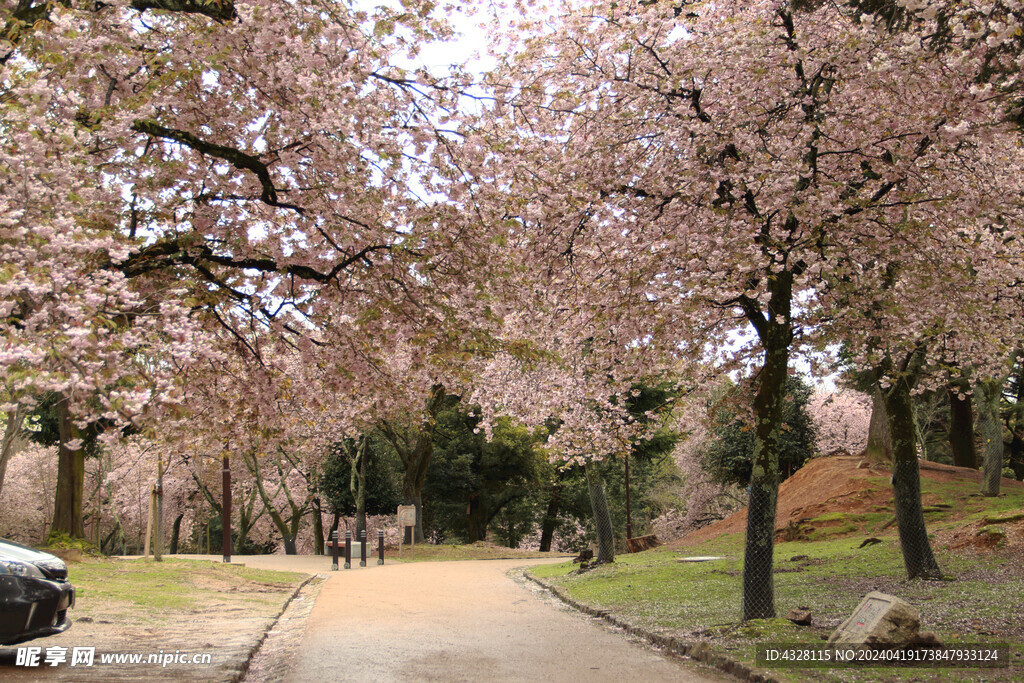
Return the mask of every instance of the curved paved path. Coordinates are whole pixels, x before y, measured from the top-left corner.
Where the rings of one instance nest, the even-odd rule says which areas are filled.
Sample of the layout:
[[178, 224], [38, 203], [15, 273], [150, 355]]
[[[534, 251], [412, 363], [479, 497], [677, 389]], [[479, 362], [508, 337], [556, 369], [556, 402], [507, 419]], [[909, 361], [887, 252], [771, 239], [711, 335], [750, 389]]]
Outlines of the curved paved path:
[[301, 682], [316, 681], [557, 681], [688, 681], [728, 680], [715, 673], [651, 651], [621, 635], [510, 578], [507, 572], [530, 562], [512, 561], [439, 562], [384, 565], [333, 573], [319, 594], [286, 680]]

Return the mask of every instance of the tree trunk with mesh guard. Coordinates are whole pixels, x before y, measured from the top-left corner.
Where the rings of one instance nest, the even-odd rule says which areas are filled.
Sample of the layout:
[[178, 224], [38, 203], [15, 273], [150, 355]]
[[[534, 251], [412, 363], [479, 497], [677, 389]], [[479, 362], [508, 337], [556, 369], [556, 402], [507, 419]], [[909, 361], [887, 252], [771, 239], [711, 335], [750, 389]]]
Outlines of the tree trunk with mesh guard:
[[594, 463], [589, 463], [585, 468], [588, 490], [594, 516], [598, 547], [597, 563], [606, 563], [614, 561], [614, 535], [612, 522], [605, 492], [603, 479]]
[[779, 481], [778, 454], [788, 361], [788, 344], [784, 347], [767, 350], [754, 403], [755, 434], [753, 459], [749, 495], [743, 579], [743, 620], [775, 617], [773, 565], [775, 522]]
[[865, 449], [865, 456], [870, 462], [878, 464], [889, 464], [892, 460], [892, 446], [884, 395], [876, 381], [872, 393], [872, 411], [869, 424], [867, 445]]
[[978, 381], [975, 392], [978, 396], [978, 425], [981, 436], [983, 452], [982, 480], [980, 492], [987, 497], [999, 496], [1004, 454], [1004, 444], [1002, 434], [1002, 424], [1000, 420], [1000, 402], [1002, 394], [1002, 384], [999, 380]]
[[901, 547], [908, 578], [941, 578], [941, 571], [934, 557], [927, 534], [922, 505], [920, 475], [915, 443], [915, 435], [911, 389], [916, 380], [917, 370], [923, 357], [923, 349], [914, 353], [904, 364], [907, 371], [885, 391], [886, 405], [892, 439], [893, 464], [892, 469], [892, 481], [894, 496], [894, 505]]
[[748, 320], [757, 332], [764, 352], [764, 363], [759, 372], [757, 388], [753, 404], [754, 424], [754, 449], [750, 482], [743, 576], [743, 620], [775, 617], [773, 563], [776, 508], [779, 483], [779, 447], [783, 418], [789, 351], [793, 338], [791, 314], [793, 274], [788, 270], [772, 275], [768, 283], [771, 297], [766, 308], [753, 299], [743, 298], [741, 304]]

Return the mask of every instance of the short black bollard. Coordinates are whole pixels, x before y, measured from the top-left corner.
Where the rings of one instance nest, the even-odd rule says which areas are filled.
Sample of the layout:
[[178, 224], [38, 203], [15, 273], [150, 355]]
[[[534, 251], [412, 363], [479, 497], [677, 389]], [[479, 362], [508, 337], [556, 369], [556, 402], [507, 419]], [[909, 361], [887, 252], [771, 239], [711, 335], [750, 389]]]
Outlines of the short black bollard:
[[384, 531], [380, 529], [378, 531], [378, 551], [379, 555], [377, 563], [379, 565], [384, 565]]
[[329, 543], [332, 548], [332, 571], [337, 571], [339, 567], [339, 563], [337, 535], [337, 530], [330, 532], [330, 538]]
[[366, 531], [364, 528], [360, 533], [360, 567], [366, 567], [367, 553], [367, 546]]
[[346, 531], [345, 544], [345, 559], [344, 568], [347, 569], [351, 568], [351, 552], [352, 540], [351, 531]]

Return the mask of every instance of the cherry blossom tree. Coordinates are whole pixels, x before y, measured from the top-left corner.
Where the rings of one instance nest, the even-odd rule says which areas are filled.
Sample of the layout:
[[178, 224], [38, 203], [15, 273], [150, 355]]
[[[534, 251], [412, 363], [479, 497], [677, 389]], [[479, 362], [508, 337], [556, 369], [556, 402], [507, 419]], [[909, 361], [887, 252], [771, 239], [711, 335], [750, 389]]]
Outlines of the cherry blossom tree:
[[0, 537], [7, 538], [26, 544], [35, 544], [43, 541], [53, 513], [52, 500], [56, 485], [55, 466], [57, 458], [56, 450], [36, 444], [30, 444], [11, 456], [8, 462], [8, 482], [0, 496]]
[[[248, 337], [253, 326], [285, 338], [313, 364], [330, 339], [348, 352], [329, 366], [337, 388], [365, 380], [374, 374], [373, 344], [428, 337], [425, 332], [443, 316], [430, 303], [447, 273], [442, 250], [457, 239], [443, 219], [446, 209], [435, 200], [441, 179], [427, 165], [449, 95], [424, 72], [407, 68], [422, 42], [450, 35], [431, 2], [405, 2], [401, 8], [225, 0], [221, 2], [8, 3], [0, 9], [0, 105], [2, 109], [0, 250], [10, 267], [0, 282], [0, 315], [4, 320], [0, 375], [17, 402], [51, 390], [68, 398], [61, 476], [77, 491], [74, 423], [100, 416], [113, 420], [156, 423], [162, 406], [180, 401], [181, 368], [205, 358], [212, 334], [226, 334], [259, 358]], [[349, 337], [355, 320], [364, 336]], [[73, 519], [66, 531], [81, 533]]]
[[[980, 329], [981, 303], [998, 283], [992, 264], [1014, 258], [991, 226], [1014, 226], [1019, 219], [1019, 151], [997, 105], [977, 81], [985, 56], [965, 48], [945, 55], [923, 50], [918, 41], [832, 3], [811, 4], [798, 13], [782, 2], [726, 2], [689, 6], [683, 12], [655, 3], [585, 4], [565, 12], [555, 27], [527, 41], [510, 64], [490, 78], [495, 97], [493, 137], [505, 144], [486, 167], [496, 195], [511, 187], [516, 200], [502, 204], [511, 235], [530, 235], [530, 248], [569, 265], [573, 275], [630, 339], [657, 339], [665, 349], [697, 358], [736, 356], [734, 329], [747, 325], [745, 350], [758, 366], [755, 400], [755, 459], [751, 483], [744, 576], [744, 618], [773, 617], [773, 534], [778, 482], [777, 448], [784, 383], [791, 357], [825, 332], [859, 345], [856, 360], [891, 387], [890, 425], [914, 439], [902, 409], [922, 354], [921, 342], [961, 344], [982, 358], [983, 345], [969, 331]], [[901, 464], [897, 480], [917, 481], [916, 458], [894, 443]], [[924, 541], [923, 517], [912, 511], [901, 517], [901, 533]], [[952, 283], [963, 296], [946, 306], [934, 296]], [[897, 504], [913, 506], [914, 486], [897, 487]], [[907, 569], [911, 576], [936, 573], [928, 561]], [[626, 300], [633, 302], [636, 318], [615, 317]]]
[[868, 431], [872, 412], [871, 398], [859, 392], [849, 389], [840, 388], [832, 391], [821, 389], [814, 392], [808, 406], [808, 410], [816, 428], [816, 449], [819, 454], [824, 455], [839, 451], [855, 454], [862, 452], [867, 444]]
[[26, 445], [26, 440], [22, 431], [22, 427], [27, 410], [21, 404], [12, 406], [3, 421], [4, 425], [2, 440], [0, 444], [0, 493], [2, 493], [7, 466], [10, 458]]

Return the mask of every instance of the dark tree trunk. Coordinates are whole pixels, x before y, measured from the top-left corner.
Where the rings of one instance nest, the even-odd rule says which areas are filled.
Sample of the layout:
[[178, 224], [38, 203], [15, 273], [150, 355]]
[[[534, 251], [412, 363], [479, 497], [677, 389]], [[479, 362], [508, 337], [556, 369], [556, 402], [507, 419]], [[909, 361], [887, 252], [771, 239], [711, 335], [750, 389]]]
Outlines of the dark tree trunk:
[[85, 538], [83, 518], [84, 469], [85, 453], [83, 449], [72, 451], [66, 445], [78, 436], [72, 421], [68, 398], [63, 398], [57, 402], [55, 407], [59, 434], [57, 484], [55, 498], [54, 515], [50, 533], [63, 533], [72, 538]]
[[887, 464], [892, 462], [892, 451], [891, 438], [883, 391], [875, 381], [872, 394], [872, 412], [869, 424], [868, 441], [865, 451], [865, 456], [870, 462], [878, 464]]
[[[974, 436], [973, 413], [971, 395], [965, 393], [969, 388], [965, 385], [952, 385], [949, 390], [949, 396], [951, 416], [948, 436], [951, 447], [954, 465], [962, 467], [976, 468], [978, 464]], [[964, 391], [964, 399], [960, 398], [960, 393]]]
[[773, 618], [775, 614], [774, 601], [773, 563], [776, 509], [779, 483], [779, 445], [788, 361], [788, 345], [765, 351], [765, 360], [754, 402], [755, 440], [749, 495], [743, 581], [743, 620]]
[[788, 366], [789, 351], [793, 336], [791, 316], [792, 273], [785, 271], [772, 276], [769, 282], [770, 299], [766, 313], [756, 301], [744, 300], [743, 307], [747, 318], [758, 333], [764, 353], [764, 364], [760, 370], [753, 405], [755, 428], [743, 570], [743, 620], [775, 617], [773, 568], [775, 523], [779, 482], [779, 450]]
[[173, 555], [178, 553], [180, 537], [180, 527], [184, 516], [184, 512], [180, 512], [176, 517], [172, 525], [172, 532], [170, 540], [169, 554]]
[[1019, 481], [1024, 480], [1024, 438], [1017, 434], [1014, 434], [1010, 444], [1009, 465], [1014, 472], [1015, 478]]
[[922, 505], [920, 475], [915, 445], [915, 434], [911, 390], [914, 384], [923, 358], [923, 348], [910, 356], [903, 365], [905, 370], [899, 378], [894, 381], [885, 394], [893, 451], [892, 482], [894, 494], [894, 504], [902, 553], [908, 578], [941, 578], [941, 572], [933, 554], [927, 534]]
[[[415, 433], [411, 438], [401, 433], [386, 421], [381, 421], [380, 426], [381, 432], [398, 454], [403, 464], [403, 483], [402, 488], [403, 504], [416, 506], [415, 541], [421, 544], [425, 539], [423, 528], [422, 493], [426, 472], [433, 454], [433, 440], [437, 416], [444, 404], [446, 394], [443, 386], [435, 385], [431, 390], [422, 420]], [[403, 540], [404, 545], [412, 542], [411, 530], [407, 526]]]
[[362, 534], [366, 529], [366, 493], [367, 461], [369, 457], [368, 439], [363, 437], [358, 459], [357, 467], [352, 469], [357, 481], [357, 488], [355, 497], [356, 503], [355, 538], [360, 539]]
[[312, 508], [314, 532], [314, 555], [324, 555], [325, 547], [323, 523], [322, 516], [321, 503], [319, 497], [315, 497], [312, 502]]
[[[433, 427], [431, 422], [430, 429], [425, 424], [417, 438], [415, 446], [408, 453], [408, 457], [404, 462], [405, 468], [403, 479], [403, 505], [415, 505], [416, 511], [415, 542], [422, 543], [425, 539], [423, 527], [422, 493], [426, 472], [432, 457], [433, 449]], [[411, 529], [407, 527], [405, 531], [404, 543], [412, 543]]]
[[585, 470], [590, 500], [594, 517], [598, 546], [597, 564], [614, 562], [614, 531], [605, 491], [603, 479], [594, 462], [585, 466]]
[[285, 551], [286, 555], [297, 555], [296, 536], [283, 535], [282, 538]]
[[557, 482], [552, 485], [548, 505], [545, 514], [542, 520], [540, 547], [540, 552], [550, 552], [555, 530], [557, 525], [562, 486]]
[[467, 516], [468, 538], [470, 543], [486, 540], [486, 529], [487, 525], [482, 502], [478, 494], [474, 493], [470, 495], [467, 507]]
[[1002, 425], [1000, 417], [1000, 405], [1002, 394], [1002, 383], [996, 380], [977, 382], [978, 406], [978, 425], [983, 447], [983, 471], [980, 492], [987, 497], [994, 497], [999, 495], [1005, 448], [1002, 435]]
[[505, 530], [506, 532], [506, 536], [508, 543], [507, 547], [514, 549], [518, 548], [519, 544], [519, 536], [517, 532], [515, 522], [511, 516], [506, 516], [507, 525]]

